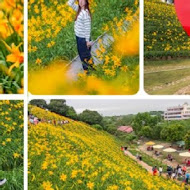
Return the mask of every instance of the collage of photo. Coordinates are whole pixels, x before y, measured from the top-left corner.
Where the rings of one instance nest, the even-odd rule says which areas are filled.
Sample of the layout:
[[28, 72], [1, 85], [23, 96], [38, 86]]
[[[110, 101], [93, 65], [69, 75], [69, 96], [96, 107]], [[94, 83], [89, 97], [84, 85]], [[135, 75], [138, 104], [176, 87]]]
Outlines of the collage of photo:
[[190, 21], [190, 0], [0, 0], [0, 168], [0, 189], [5, 190], [186, 190], [190, 189]]

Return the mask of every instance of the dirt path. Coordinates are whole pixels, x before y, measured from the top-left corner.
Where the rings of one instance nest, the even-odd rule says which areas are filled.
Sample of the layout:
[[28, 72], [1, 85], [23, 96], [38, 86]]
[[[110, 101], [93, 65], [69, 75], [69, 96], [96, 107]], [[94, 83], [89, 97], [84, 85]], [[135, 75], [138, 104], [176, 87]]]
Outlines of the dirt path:
[[163, 72], [174, 71], [186, 69], [190, 69], [190, 66], [163, 66], [159, 67], [156, 67], [149, 69], [146, 70], [146, 68], [144, 74], [149, 74]]
[[176, 95], [190, 95], [190, 85], [188, 86], [187, 86], [179, 90], [174, 94]]
[[[155, 86], [151, 88], [148, 88], [147, 86], [146, 90], [147, 92], [152, 91], [160, 90], [166, 88], [168, 88], [175, 85], [188, 81], [190, 81], [190, 76], [186, 77], [182, 79], [178, 80], [168, 83], [161, 85]], [[190, 86], [186, 86], [188, 87], [185, 87], [181, 89], [180, 89], [176, 92], [173, 94], [178, 95], [186, 95], [190, 94]]]
[[[152, 167], [147, 164], [144, 162], [136, 159], [136, 158], [133, 154], [128, 151], [124, 151], [124, 153], [125, 155], [130, 157], [130, 158], [134, 160], [145, 169], [150, 173], [152, 174]], [[161, 177], [164, 177], [165, 179], [169, 179], [168, 178], [166, 173], [163, 173]], [[181, 182], [177, 180], [173, 181], [177, 183], [177, 184], [181, 185], [182, 182]], [[187, 184], [186, 189], [189, 189], [189, 185], [188, 186]], [[172, 180], [171, 178], [170, 180]]]
[[133, 154], [128, 151], [124, 151], [124, 153], [127, 157], [128, 156], [134, 160], [145, 169], [149, 172], [152, 173], [152, 167], [147, 164], [144, 162], [136, 159], [136, 158]]
[[159, 157], [155, 156], [154, 153], [155, 152], [150, 151], [146, 151], [146, 147], [144, 146], [139, 146], [139, 148], [138, 146], [139, 150], [146, 154], [150, 156], [156, 160], [161, 161], [163, 164], [172, 166], [172, 167], [176, 168], [178, 164], [179, 163], [174, 160], [171, 162], [170, 161], [166, 159], [160, 160]]

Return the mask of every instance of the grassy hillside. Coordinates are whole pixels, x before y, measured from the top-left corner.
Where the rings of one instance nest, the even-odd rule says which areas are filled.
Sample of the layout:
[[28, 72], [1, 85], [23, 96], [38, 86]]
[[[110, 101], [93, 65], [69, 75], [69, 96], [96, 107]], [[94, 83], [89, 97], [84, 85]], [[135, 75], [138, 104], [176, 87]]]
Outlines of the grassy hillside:
[[186, 59], [182, 60], [178, 59], [178, 60], [158, 61], [149, 61], [145, 63], [145, 73], [144, 77], [145, 83], [145, 91], [149, 94], [155, 95], [164, 94], [168, 95], [179, 94], [178, 91], [182, 89], [182, 91], [184, 91], [183, 94], [189, 94], [188, 90], [183, 90], [183, 87], [184, 88], [189, 85], [190, 71], [190, 60]]
[[6, 178], [7, 180], [6, 184], [0, 189], [5, 190], [15, 190], [19, 189], [20, 190], [24, 189], [23, 186], [23, 102], [21, 101], [4, 101], [0, 100], [0, 179]]
[[[120, 150], [121, 143], [117, 141], [114, 137], [105, 132], [94, 129], [86, 124], [76, 121], [70, 121], [69, 123], [61, 126], [57, 126], [45, 123], [40, 123], [35, 126], [30, 124], [28, 133], [29, 137], [28, 141], [29, 155], [29, 190], [37, 189], [52, 190], [57, 189], [76, 190], [83, 189], [112, 190], [127, 189], [125, 190], [138, 189], [145, 190], [150, 189], [169, 190], [179, 190], [184, 188], [178, 186], [172, 181], [168, 181], [162, 178], [154, 177], [138, 165], [132, 160], [123, 154]], [[53, 118], [57, 120], [63, 120], [68, 119], [35, 107], [30, 107], [30, 112], [39, 117], [40, 118]]]
[[150, 59], [161, 57], [185, 57], [190, 56], [190, 51], [189, 45], [190, 43], [190, 39], [183, 29], [177, 17], [176, 13], [175, 8], [173, 5], [169, 5], [165, 3], [163, 3], [159, 0], [145, 0], [145, 13], [144, 17], [145, 23], [144, 22], [145, 28], [144, 36], [145, 48], [145, 58]]

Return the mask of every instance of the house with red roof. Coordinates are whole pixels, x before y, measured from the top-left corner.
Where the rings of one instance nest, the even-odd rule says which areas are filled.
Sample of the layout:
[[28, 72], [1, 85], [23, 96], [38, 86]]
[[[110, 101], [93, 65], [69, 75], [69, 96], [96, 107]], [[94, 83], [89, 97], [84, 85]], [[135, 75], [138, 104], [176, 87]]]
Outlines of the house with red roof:
[[132, 133], [133, 132], [133, 128], [130, 126], [121, 126], [117, 128], [117, 130], [123, 132], [128, 133]]

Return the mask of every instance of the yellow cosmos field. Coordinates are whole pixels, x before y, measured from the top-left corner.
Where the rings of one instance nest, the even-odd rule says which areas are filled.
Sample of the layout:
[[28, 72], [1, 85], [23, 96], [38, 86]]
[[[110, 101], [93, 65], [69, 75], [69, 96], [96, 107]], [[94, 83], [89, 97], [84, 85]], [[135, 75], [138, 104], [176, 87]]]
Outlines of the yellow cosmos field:
[[24, 189], [23, 186], [23, 131], [23, 101], [18, 101], [0, 100], [0, 156], [0, 179], [2, 179], [6, 178], [7, 182], [0, 188], [3, 190], [11, 190], [20, 189], [20, 190]]
[[23, 14], [23, 0], [0, 0], [0, 94], [15, 94], [19, 93], [22, 94], [23, 92], [23, 74], [24, 76], [23, 69], [24, 56], [23, 49], [23, 19], [24, 21]]
[[71, 121], [69, 123], [61, 126], [57, 125], [57, 126], [43, 122], [36, 125], [29, 124], [29, 129], [28, 133], [29, 137], [28, 141], [29, 153], [28, 167], [29, 183], [29, 189], [56, 190], [70, 190], [85, 189], [116, 190], [164, 190], [182, 190], [183, 188], [176, 184], [171, 180], [166, 180], [161, 177], [156, 177], [151, 175], [134, 161], [123, 154], [120, 150], [121, 142], [119, 142], [112, 136], [105, 132], [97, 130], [82, 122], [74, 121], [34, 106], [29, 106], [30, 113], [31, 113], [41, 119], [67, 120]]

